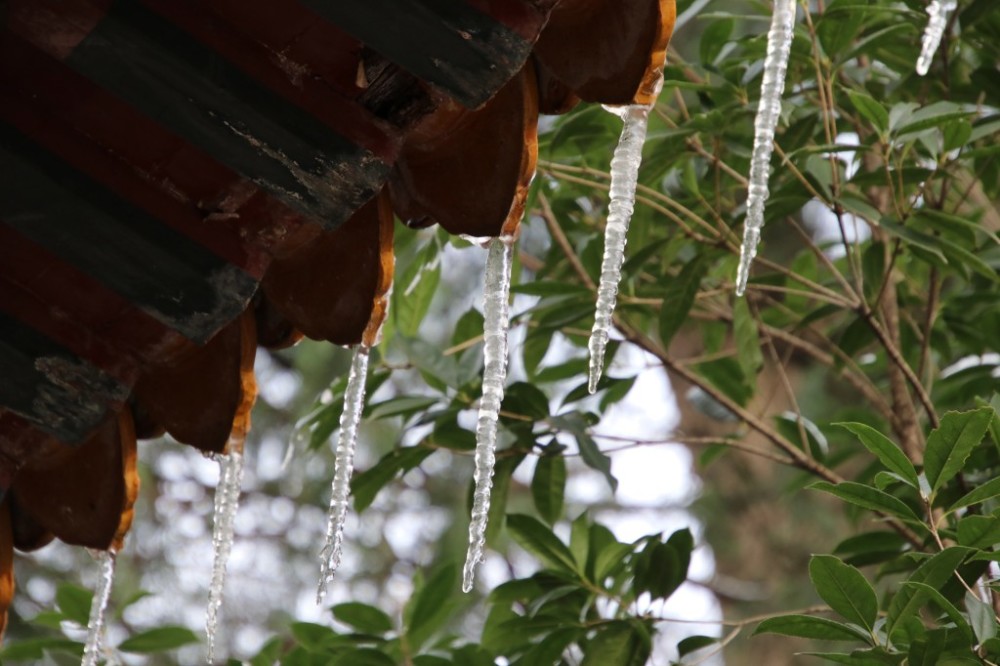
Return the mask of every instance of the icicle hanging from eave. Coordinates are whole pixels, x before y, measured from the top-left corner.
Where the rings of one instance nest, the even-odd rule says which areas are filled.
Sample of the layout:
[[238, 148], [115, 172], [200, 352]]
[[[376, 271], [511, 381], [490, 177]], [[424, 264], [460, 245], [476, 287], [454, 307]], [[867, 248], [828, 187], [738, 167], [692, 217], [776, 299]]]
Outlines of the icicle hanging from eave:
[[[647, 133], [649, 114], [653, 105], [634, 104], [626, 107], [605, 107], [624, 121], [622, 132], [611, 162], [611, 178], [609, 210], [605, 230], [605, 243], [595, 311], [595, 319], [588, 345], [590, 357], [589, 366], [588, 391], [595, 394], [603, 370], [605, 351], [612, 323], [620, 281], [629, 224], [634, 211], [639, 169], [641, 165], [642, 151]], [[662, 83], [662, 78], [657, 87], [657, 93]]]
[[324, 547], [320, 553], [321, 565], [320, 579], [317, 591], [317, 604], [322, 603], [329, 583], [333, 579], [341, 560], [344, 526], [349, 506], [350, 484], [358, 432], [365, 401], [365, 389], [370, 351], [369, 345], [362, 343], [355, 347], [340, 422], [340, 432], [335, 452], [335, 467]]
[[948, 21], [949, 16], [957, 7], [957, 0], [932, 0], [926, 9], [929, 19], [922, 37], [922, 46], [920, 55], [916, 64], [916, 71], [920, 76], [924, 76], [928, 73], [930, 66], [942, 40]]
[[227, 453], [214, 456], [220, 467], [220, 476], [215, 495], [212, 539], [213, 549], [213, 563], [206, 616], [206, 628], [208, 655], [208, 662], [213, 664], [218, 624], [218, 620], [223, 598], [227, 564], [233, 547], [235, 517], [238, 510], [244, 469], [243, 441], [230, 441]]
[[114, 580], [116, 560], [116, 552], [110, 550], [98, 552], [95, 556], [100, 568], [99, 578], [93, 597], [88, 624], [88, 632], [85, 644], [82, 662], [82, 666], [96, 666], [102, 654], [106, 612]]
[[514, 236], [509, 234], [494, 239], [490, 242], [486, 265], [484, 296], [484, 364], [483, 386], [477, 421], [473, 504], [469, 529], [469, 542], [463, 573], [462, 591], [469, 592], [473, 586], [476, 567], [483, 557], [490, 504], [499, 413], [504, 394], [508, 355], [509, 303]]
[[767, 47], [759, 105], [755, 121], [754, 143], [751, 159], [746, 217], [739, 265], [737, 273], [736, 293], [741, 296], [745, 291], [749, 277], [750, 267], [756, 253], [764, 220], [764, 207], [769, 194], [768, 183], [775, 130], [781, 113], [781, 103], [790, 51], [793, 38], [796, 13], [796, 0], [775, 0]]

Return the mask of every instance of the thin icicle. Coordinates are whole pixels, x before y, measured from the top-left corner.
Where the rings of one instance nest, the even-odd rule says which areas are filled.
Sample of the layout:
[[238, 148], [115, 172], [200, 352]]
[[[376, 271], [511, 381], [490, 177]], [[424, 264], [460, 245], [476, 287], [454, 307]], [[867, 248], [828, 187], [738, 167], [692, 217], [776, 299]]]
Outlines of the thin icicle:
[[736, 293], [741, 296], [745, 291], [749, 277], [750, 267], [756, 253], [764, 220], [765, 202], [769, 195], [768, 183], [775, 130], [781, 113], [781, 100], [785, 84], [786, 71], [793, 37], [796, 9], [796, 0], [775, 0], [764, 66], [761, 94], [755, 122], [754, 144], [751, 160], [747, 209], [741, 253], [737, 276]]
[[213, 664], [219, 613], [222, 604], [227, 564], [233, 545], [235, 517], [238, 509], [243, 477], [244, 460], [240, 445], [230, 442], [230, 453], [213, 456], [220, 466], [220, 478], [216, 489], [213, 524], [213, 564], [206, 618], [206, 631], [208, 646], [208, 662]]
[[944, 34], [950, 13], [956, 9], [957, 4], [956, 0], [932, 0], [926, 11], [929, 16], [929, 20], [922, 38], [922, 49], [916, 65], [916, 71], [921, 77], [927, 74]]
[[323, 602], [329, 582], [333, 579], [341, 559], [344, 525], [348, 510], [351, 478], [358, 431], [365, 400], [365, 390], [370, 348], [364, 344], [359, 344], [355, 348], [344, 398], [344, 406], [340, 421], [340, 432], [335, 455], [335, 469], [332, 485], [325, 544], [321, 552], [321, 571], [317, 594], [317, 605]]
[[650, 106], [644, 105], [631, 105], [610, 110], [624, 120], [622, 132], [611, 162], [611, 181], [609, 210], [605, 232], [605, 246], [601, 270], [594, 324], [589, 341], [590, 361], [588, 387], [591, 394], [595, 392], [602, 373], [606, 346], [614, 312], [623, 261], [629, 223], [634, 210], [637, 182], [647, 130]]
[[469, 533], [469, 541], [463, 576], [463, 592], [472, 590], [476, 567], [483, 557], [493, 475], [499, 411], [503, 399], [508, 357], [507, 337], [509, 326], [508, 308], [514, 239], [510, 236], [502, 236], [491, 241], [486, 264], [484, 298], [484, 368], [482, 396], [480, 402], [476, 434], [475, 471], [474, 476], [475, 486]]
[[93, 597], [88, 625], [88, 631], [82, 663], [83, 666], [96, 666], [102, 653], [102, 646], [105, 630], [105, 616], [114, 579], [116, 559], [116, 553], [112, 551], [103, 551], [95, 556], [100, 566], [99, 579]]

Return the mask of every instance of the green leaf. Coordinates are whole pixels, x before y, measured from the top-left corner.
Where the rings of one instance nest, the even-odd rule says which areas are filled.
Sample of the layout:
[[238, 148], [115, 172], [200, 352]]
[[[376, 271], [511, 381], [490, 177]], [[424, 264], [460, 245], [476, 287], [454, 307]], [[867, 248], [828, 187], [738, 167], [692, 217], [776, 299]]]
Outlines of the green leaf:
[[995, 613], [992, 608], [976, 596], [968, 592], [965, 594], [965, 602], [969, 615], [971, 625], [977, 639], [981, 643], [993, 638], [997, 635], [997, 622]]
[[959, 521], [957, 530], [958, 540], [961, 545], [987, 550], [1000, 542], [1000, 518], [993, 516], [969, 515], [964, 517]]
[[871, 640], [865, 633], [858, 629], [849, 625], [825, 618], [809, 615], [787, 615], [767, 619], [760, 623], [752, 634], [773, 633], [790, 636], [825, 640], [866, 641]]
[[583, 645], [584, 655], [581, 666], [644, 666], [651, 652], [651, 640], [642, 627], [626, 621], [613, 621], [603, 626], [594, 638]]
[[418, 446], [412, 447], [397, 448], [385, 455], [375, 466], [353, 477], [351, 484], [351, 491], [353, 496], [355, 511], [359, 513], [371, 505], [379, 491], [394, 479], [399, 472], [404, 473], [417, 466], [433, 453], [433, 449]]
[[532, 496], [536, 507], [540, 515], [550, 524], [554, 524], [562, 516], [566, 478], [566, 466], [564, 457], [558, 453], [547, 453], [538, 459], [532, 480], [531, 487]]
[[859, 624], [872, 631], [878, 612], [878, 601], [874, 589], [858, 570], [831, 555], [813, 555], [809, 565], [810, 577], [820, 597], [836, 612], [849, 621]]
[[617, 479], [612, 475], [611, 459], [601, 451], [598, 445], [588, 432], [588, 425], [580, 412], [571, 412], [550, 418], [550, 423], [555, 427], [570, 433], [575, 437], [579, 448], [581, 458], [587, 466], [603, 474], [613, 492], [617, 489]]
[[825, 482], [817, 482], [808, 487], [830, 493], [848, 502], [874, 511], [897, 516], [905, 519], [919, 522], [919, 519], [911, 508], [901, 500], [880, 490], [859, 483], [846, 481], [835, 485]]
[[881, 104], [871, 97], [864, 93], [852, 91], [848, 91], [848, 95], [853, 105], [863, 117], [867, 119], [877, 131], [880, 135], [884, 136], [888, 130], [889, 122], [889, 115], [887, 110]]
[[507, 527], [515, 541], [523, 548], [540, 559], [548, 567], [569, 572], [576, 572], [577, 565], [570, 550], [557, 538], [553, 532], [542, 523], [531, 516], [520, 514], [508, 514], [507, 519]]
[[339, 652], [327, 662], [331, 666], [395, 666], [396, 662], [381, 651], [371, 648], [358, 648]]
[[974, 505], [996, 497], [1000, 495], [1000, 477], [990, 480], [969, 492], [951, 505], [948, 509], [949, 513], [965, 507]]
[[168, 651], [200, 641], [198, 636], [188, 628], [177, 626], [168, 626], [155, 628], [134, 635], [119, 644], [118, 649], [125, 652], [148, 654]]
[[708, 262], [700, 255], [699, 257], [687, 263], [675, 279], [666, 281], [668, 286], [661, 305], [659, 327], [661, 342], [665, 348], [683, 324], [687, 320], [689, 311], [694, 303], [702, 278], [706, 275], [708, 268]]
[[872, 454], [876, 456], [885, 467], [898, 475], [914, 488], [919, 488], [918, 476], [913, 465], [898, 446], [877, 430], [861, 423], [848, 422], [832, 424], [846, 429], [853, 433], [859, 440]]
[[936, 491], [960, 471], [974, 448], [982, 441], [993, 418], [993, 410], [985, 407], [976, 410], [965, 412], [949, 412], [942, 417], [940, 427], [929, 434], [924, 457], [924, 470], [932, 491]]
[[898, 128], [895, 132], [900, 136], [910, 134], [947, 124], [955, 120], [967, 118], [971, 113], [964, 110], [953, 102], [940, 101], [929, 105], [914, 112], [907, 122]]
[[7, 643], [0, 651], [0, 660], [23, 661], [34, 660], [34, 663], [39, 663], [44, 659], [46, 651], [68, 653], [79, 658], [83, 654], [84, 644], [61, 637], [21, 639], [15, 642], [8, 639]]
[[[972, 551], [972, 549], [959, 546], [954, 546], [943, 550], [924, 562], [909, 578], [907, 582], [925, 584], [938, 590], [951, 578], [959, 566]], [[891, 637], [894, 631], [904, 621], [915, 614], [924, 603], [924, 595], [912, 586], [904, 585], [891, 600], [887, 613], [886, 633]]]
[[733, 307], [733, 332], [737, 348], [737, 358], [741, 367], [744, 377], [749, 379], [755, 377], [763, 365], [763, 358], [757, 324], [750, 312], [747, 298], [737, 298]]
[[393, 625], [389, 616], [379, 609], [363, 603], [355, 602], [347, 602], [332, 607], [331, 612], [337, 620], [354, 628], [364, 633], [380, 635], [393, 629]]
[[411, 264], [399, 279], [393, 292], [391, 314], [397, 329], [404, 336], [415, 337], [426, 314], [440, 282], [441, 270], [439, 255], [440, 250], [434, 242], [430, 242], [420, 254], [414, 258]]
[[719, 639], [715, 637], [699, 635], [689, 636], [681, 640], [677, 645], [678, 656], [681, 657], [714, 644], [718, 643]]
[[904, 581], [903, 586], [917, 590], [919, 605], [923, 605], [929, 601], [933, 601], [948, 617], [954, 624], [956, 629], [960, 632], [964, 633], [968, 638], [972, 638], [972, 630], [962, 613], [936, 588], [924, 583], [909, 581]]
[[91, 604], [93, 596], [92, 592], [76, 585], [67, 583], [59, 585], [56, 594], [56, 603], [64, 616], [83, 627], [88, 627]]
[[450, 563], [443, 566], [422, 585], [411, 598], [405, 613], [406, 623], [405, 630], [408, 641], [414, 651], [419, 650], [431, 636], [441, 628], [448, 617], [452, 606], [448, 601], [457, 586], [457, 567]]
[[735, 358], [727, 357], [694, 364], [692, 368], [718, 390], [740, 406], [745, 406], [753, 395], [754, 387], [744, 374], [741, 365]]
[[305, 649], [311, 652], [325, 649], [332, 644], [339, 643], [341, 639], [332, 628], [312, 622], [293, 622], [290, 627], [292, 635], [297, 642]]

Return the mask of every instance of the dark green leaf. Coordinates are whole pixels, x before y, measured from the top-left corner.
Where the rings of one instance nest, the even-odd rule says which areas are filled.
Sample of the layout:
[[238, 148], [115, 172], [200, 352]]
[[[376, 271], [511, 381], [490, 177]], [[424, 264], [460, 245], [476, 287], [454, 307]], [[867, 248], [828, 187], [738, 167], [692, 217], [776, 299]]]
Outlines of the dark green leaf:
[[678, 643], [677, 648], [679, 657], [683, 657], [686, 655], [714, 644], [718, 643], [719, 639], [715, 637], [699, 635], [694, 636], [689, 636]]
[[756, 377], [757, 373], [763, 365], [763, 358], [758, 331], [757, 323], [750, 312], [747, 299], [743, 298], [737, 298], [733, 307], [733, 331], [737, 349], [737, 357], [744, 377], [748, 379]]
[[862, 423], [845, 422], [833, 424], [851, 431], [867, 449], [880, 460], [885, 467], [898, 475], [914, 488], [919, 488], [918, 478], [915, 468], [899, 447], [880, 432]]
[[969, 515], [964, 517], [959, 521], [957, 530], [959, 543], [964, 546], [988, 550], [1000, 542], [1000, 518], [993, 516]]
[[363, 603], [355, 602], [349, 602], [335, 605], [331, 610], [333, 615], [337, 620], [354, 628], [364, 633], [375, 634], [382, 634], [391, 630], [393, 626], [390, 617], [379, 609]]
[[520, 514], [510, 514], [507, 518], [507, 527], [515, 541], [523, 548], [537, 557], [547, 566], [556, 569], [572, 572], [576, 571], [577, 565], [570, 550], [541, 522], [529, 516]]
[[564, 493], [566, 481], [566, 466], [564, 457], [559, 453], [543, 455], [538, 459], [531, 484], [531, 490], [535, 505], [539, 513], [549, 524], [553, 524], [562, 516]]
[[651, 644], [648, 634], [642, 632], [642, 628], [626, 621], [615, 621], [603, 626], [594, 638], [583, 647], [584, 657], [581, 666], [644, 666], [651, 652]]
[[67, 618], [84, 627], [88, 627], [91, 604], [93, 593], [88, 590], [72, 584], [65, 583], [58, 586], [56, 594], [56, 602], [59, 608]]
[[[907, 582], [922, 583], [936, 589], [941, 588], [952, 576], [959, 566], [972, 551], [972, 549], [959, 546], [953, 546], [938, 553], [923, 563], [909, 578]], [[924, 594], [918, 594], [917, 589], [911, 586], [903, 586], [891, 600], [887, 613], [886, 633], [891, 637], [893, 633], [907, 618], [912, 617], [924, 603]]]
[[694, 260], [687, 263], [675, 279], [667, 281], [668, 286], [661, 306], [659, 327], [662, 344], [666, 347], [685, 321], [694, 302], [702, 279], [707, 272], [709, 264], [700, 256]]
[[148, 654], [169, 651], [199, 641], [199, 637], [186, 627], [172, 626], [154, 628], [134, 635], [119, 644], [118, 649], [125, 652]]
[[909, 520], [918, 521], [918, 518], [912, 509], [898, 498], [875, 488], [854, 482], [842, 482], [835, 485], [825, 482], [817, 482], [808, 487], [828, 492], [848, 502], [874, 511], [897, 516]]
[[337, 653], [328, 663], [332, 666], [395, 666], [396, 662], [381, 651], [371, 648], [359, 648], [341, 651]]
[[998, 496], [1000, 496], [1000, 477], [990, 480], [972, 490], [955, 502], [948, 508], [948, 512], [952, 512], [962, 508], [980, 503]]
[[398, 473], [408, 471], [416, 466], [433, 453], [433, 449], [421, 447], [406, 447], [393, 450], [387, 454], [373, 467], [353, 477], [351, 484], [351, 490], [354, 500], [355, 511], [359, 513], [368, 507], [374, 500], [378, 492], [395, 478]]
[[836, 612], [849, 621], [863, 626], [872, 631], [878, 612], [878, 601], [874, 590], [862, 574], [855, 568], [830, 555], [814, 555], [810, 561], [809, 570], [810, 577], [821, 598]]
[[754, 635], [765, 633], [773, 633], [790, 636], [826, 640], [865, 641], [869, 639], [864, 632], [854, 627], [822, 617], [807, 615], [787, 615], [767, 619], [760, 623], [754, 631]]
[[974, 448], [982, 441], [993, 417], [993, 410], [989, 408], [980, 409], [966, 412], [949, 412], [942, 417], [940, 427], [929, 434], [924, 457], [924, 470], [932, 490], [936, 491], [960, 471]]

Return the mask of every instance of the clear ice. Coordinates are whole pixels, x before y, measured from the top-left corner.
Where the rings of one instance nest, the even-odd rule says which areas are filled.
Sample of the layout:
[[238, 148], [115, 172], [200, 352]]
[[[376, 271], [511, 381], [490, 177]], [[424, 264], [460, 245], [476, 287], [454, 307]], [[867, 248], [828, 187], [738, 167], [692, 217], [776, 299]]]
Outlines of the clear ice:
[[93, 597], [88, 625], [88, 631], [82, 663], [83, 666], [96, 666], [102, 653], [102, 646], [105, 630], [105, 616], [114, 579], [116, 559], [116, 553], [112, 551], [102, 551], [95, 556], [100, 567], [99, 579]]
[[477, 422], [474, 479], [475, 485], [469, 532], [469, 543], [463, 574], [463, 592], [472, 590], [476, 567], [483, 557], [493, 475], [499, 411], [503, 399], [508, 357], [507, 338], [509, 326], [508, 304], [510, 288], [514, 239], [510, 236], [501, 236], [490, 243], [486, 265], [484, 299], [484, 365], [483, 386]]
[[755, 121], [755, 131], [750, 170], [746, 220], [737, 277], [736, 293], [741, 296], [745, 291], [749, 277], [750, 267], [756, 253], [764, 220], [765, 203], [769, 194], [768, 183], [775, 130], [781, 113], [781, 100], [784, 88], [786, 71], [793, 37], [796, 12], [796, 0], [775, 0], [764, 66], [760, 101]]
[[602, 373], [606, 346], [612, 321], [621, 274], [628, 228], [635, 206], [635, 195], [651, 105], [631, 105], [609, 110], [625, 120], [622, 132], [611, 162], [611, 181], [609, 210], [605, 232], [605, 246], [601, 270], [594, 324], [588, 344], [590, 355], [588, 386], [590, 393], [595, 392]]
[[244, 461], [241, 444], [230, 443], [230, 453], [213, 456], [220, 466], [220, 476], [215, 495], [213, 526], [213, 563], [206, 618], [206, 631], [208, 647], [208, 662], [213, 664], [219, 613], [222, 604], [227, 564], [232, 549], [234, 534], [234, 522], [238, 507], [242, 484]]
[[320, 579], [317, 592], [317, 605], [323, 602], [329, 582], [333, 579], [341, 559], [344, 526], [349, 506], [350, 483], [359, 427], [365, 399], [365, 390], [370, 348], [363, 343], [355, 347], [347, 386], [344, 397], [344, 407], [340, 421], [340, 432], [335, 455], [335, 468], [332, 486], [325, 543], [320, 555], [321, 563]]
[[956, 8], [957, 0], [932, 0], [926, 11], [929, 16], [929, 20], [922, 38], [922, 49], [916, 65], [916, 71], [921, 77], [927, 74], [935, 54], [938, 49], [948, 22], [948, 17]]

